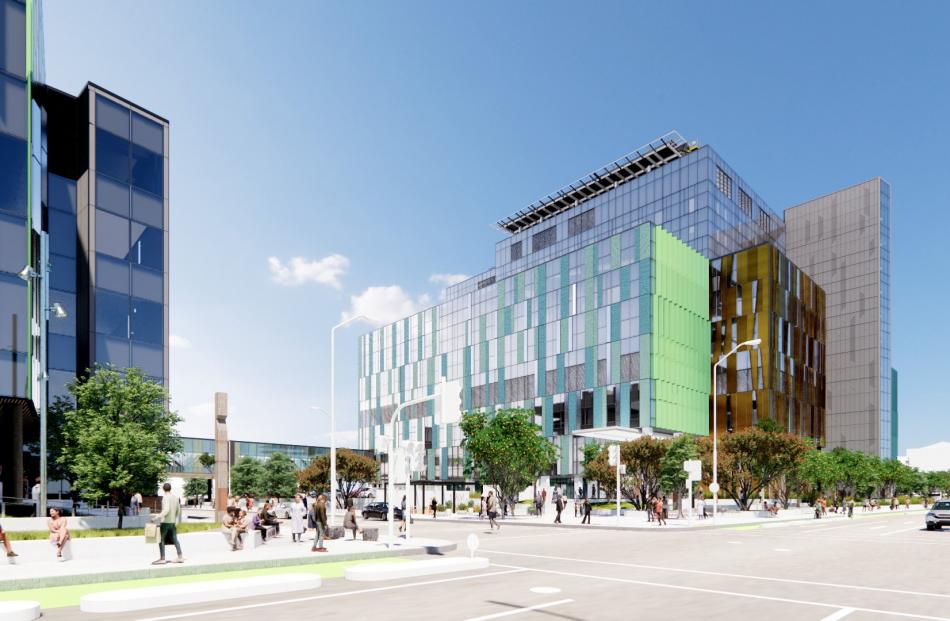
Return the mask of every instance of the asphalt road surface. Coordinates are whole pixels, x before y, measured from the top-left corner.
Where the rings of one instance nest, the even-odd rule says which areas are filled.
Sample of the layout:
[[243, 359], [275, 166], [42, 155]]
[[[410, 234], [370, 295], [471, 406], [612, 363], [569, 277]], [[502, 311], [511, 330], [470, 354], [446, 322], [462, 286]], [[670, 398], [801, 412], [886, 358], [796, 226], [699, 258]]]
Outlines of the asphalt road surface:
[[492, 567], [482, 571], [380, 583], [356, 583], [338, 579], [326, 580], [318, 591], [256, 599], [242, 599], [200, 607], [162, 609], [129, 614], [93, 615], [66, 608], [51, 610], [43, 619], [90, 619], [152, 621], [259, 621], [263, 619], [390, 619], [487, 621], [493, 619], [566, 621], [644, 618], [662, 619], [873, 620], [900, 619], [950, 619], [950, 530], [925, 532], [922, 515], [892, 514], [886, 510], [871, 517], [857, 513], [854, 520], [818, 520], [730, 530], [591, 531], [531, 526], [503, 526], [499, 532], [468, 524], [417, 521], [414, 534], [458, 541], [460, 554], [466, 554], [465, 538], [474, 531], [481, 541], [478, 555], [490, 557]]

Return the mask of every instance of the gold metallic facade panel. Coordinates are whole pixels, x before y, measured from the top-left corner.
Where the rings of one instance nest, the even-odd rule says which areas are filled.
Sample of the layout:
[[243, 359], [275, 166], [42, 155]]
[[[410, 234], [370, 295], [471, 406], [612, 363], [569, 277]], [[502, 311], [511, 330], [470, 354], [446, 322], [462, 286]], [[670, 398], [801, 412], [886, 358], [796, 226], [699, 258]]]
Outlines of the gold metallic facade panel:
[[763, 419], [771, 419], [786, 431], [813, 438], [823, 446], [825, 433], [826, 339], [825, 312], [825, 292], [771, 243], [766, 243], [712, 261], [710, 267], [710, 302], [712, 361], [718, 360], [740, 342], [760, 338], [762, 343], [755, 349], [743, 349], [732, 356], [717, 371], [714, 393], [717, 400], [719, 432], [723, 433], [752, 426]]

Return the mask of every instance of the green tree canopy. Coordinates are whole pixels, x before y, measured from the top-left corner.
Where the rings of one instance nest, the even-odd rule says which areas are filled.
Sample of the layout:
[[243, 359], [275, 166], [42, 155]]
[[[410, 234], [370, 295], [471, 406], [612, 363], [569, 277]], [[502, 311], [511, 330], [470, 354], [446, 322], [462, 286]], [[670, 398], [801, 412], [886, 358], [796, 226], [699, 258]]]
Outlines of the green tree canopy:
[[[687, 435], [682, 435], [670, 440], [666, 452], [661, 460], [660, 469], [660, 484], [662, 489], [678, 498], [687, 492], [687, 474], [683, 467], [684, 461], [698, 459], [699, 452], [694, 439]], [[677, 510], [682, 513], [681, 504], [677, 502]]]
[[[337, 506], [342, 506], [347, 499], [359, 497], [368, 487], [371, 483], [377, 480], [378, 468], [375, 459], [360, 454], [348, 449], [337, 449], [337, 489], [338, 493]], [[302, 489], [317, 491], [328, 490], [330, 478], [330, 459], [328, 454], [313, 459], [307, 467], [297, 473], [297, 481]]]
[[259, 460], [249, 456], [243, 456], [234, 463], [231, 470], [231, 493], [239, 495], [252, 495], [259, 498], [266, 492], [265, 485], [265, 471], [264, 464]]
[[270, 455], [264, 465], [263, 487], [267, 495], [273, 495], [279, 498], [289, 498], [295, 493], [297, 485], [297, 468], [293, 461], [283, 453], [278, 452]]
[[202, 497], [207, 493], [208, 485], [208, 479], [196, 479], [192, 478], [187, 480], [184, 487], [184, 493], [186, 497], [194, 499], [194, 505], [199, 505], [201, 497]]
[[93, 502], [109, 501], [119, 507], [118, 524], [120, 529], [127, 500], [134, 492], [152, 493], [167, 471], [173, 455], [181, 450], [181, 443], [174, 429], [180, 418], [174, 413], [166, 410], [168, 395], [164, 386], [146, 378], [139, 369], [131, 368], [122, 373], [111, 367], [98, 367], [88, 377], [74, 380], [67, 386], [75, 401], [74, 406], [62, 412], [62, 441], [56, 461], [68, 474], [83, 497]]
[[[628, 499], [638, 508], [642, 508], [646, 502], [660, 495], [660, 482], [662, 461], [670, 441], [647, 436], [620, 443], [621, 462], [626, 466], [626, 475], [621, 477], [621, 495]], [[593, 445], [599, 448], [595, 458], [589, 461], [585, 467], [585, 478], [598, 482], [601, 489], [610, 492], [616, 488], [616, 473], [614, 467], [609, 465], [607, 446]]]
[[198, 456], [198, 462], [202, 467], [206, 469], [210, 472], [215, 464], [216, 460], [214, 456], [206, 452], [205, 452]]
[[492, 413], [472, 412], [464, 414], [460, 424], [464, 437], [462, 444], [478, 474], [478, 480], [485, 484], [497, 486], [502, 497], [512, 502], [522, 490], [534, 483], [538, 476], [548, 471], [557, 459], [557, 448], [541, 435], [541, 428], [532, 422], [534, 412], [522, 409], [503, 409]]

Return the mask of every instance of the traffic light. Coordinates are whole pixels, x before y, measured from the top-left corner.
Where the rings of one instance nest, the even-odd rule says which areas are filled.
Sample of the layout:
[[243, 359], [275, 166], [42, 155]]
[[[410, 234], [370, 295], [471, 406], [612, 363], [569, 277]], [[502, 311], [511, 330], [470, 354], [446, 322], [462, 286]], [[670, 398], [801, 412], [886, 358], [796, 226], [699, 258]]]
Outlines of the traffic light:
[[439, 396], [437, 403], [436, 421], [441, 425], [456, 423], [460, 422], [462, 411], [462, 386], [460, 381], [444, 381], [439, 384]]

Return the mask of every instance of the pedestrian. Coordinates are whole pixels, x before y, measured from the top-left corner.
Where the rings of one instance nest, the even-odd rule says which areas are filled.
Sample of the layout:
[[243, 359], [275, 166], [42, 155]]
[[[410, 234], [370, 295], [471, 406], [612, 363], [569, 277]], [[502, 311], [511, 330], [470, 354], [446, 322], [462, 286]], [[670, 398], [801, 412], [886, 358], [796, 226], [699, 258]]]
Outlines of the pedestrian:
[[654, 502], [649, 500], [644, 503], [644, 508], [646, 511], [648, 523], [653, 522], [655, 517], [655, 513]]
[[543, 515], [547, 497], [547, 491], [545, 487], [541, 492], [541, 501], [540, 514]]
[[326, 495], [320, 494], [312, 507], [311, 512], [316, 530], [314, 542], [310, 552], [328, 552], [323, 543], [324, 535], [327, 528], [326, 501]]
[[401, 522], [399, 532], [405, 531], [407, 526], [407, 522], [410, 518], [409, 512], [407, 510], [407, 500], [405, 494], [402, 498], [400, 506], [401, 512]]
[[497, 497], [495, 497], [493, 491], [489, 491], [486, 501], [487, 503], [487, 512], [490, 524], [490, 529], [498, 528], [500, 531], [500, 525], [495, 521], [498, 515], [498, 509], [499, 509]]
[[139, 515], [141, 503], [142, 502], [141, 495], [137, 492], [131, 496], [131, 515], [135, 516]]
[[581, 524], [590, 524], [591, 514], [591, 504], [589, 499], [584, 495], [582, 506], [583, 514], [583, 518]]
[[31, 497], [34, 507], [34, 516], [39, 518], [39, 507], [40, 503], [41, 489], [40, 478], [37, 478], [35, 484], [32, 488], [31, 493]]
[[909, 511], [911, 503], [909, 494], [905, 497], [905, 511]]
[[165, 482], [162, 488], [164, 492], [161, 511], [155, 519], [160, 520], [159, 531], [159, 541], [158, 541], [160, 556], [157, 560], [152, 562], [153, 566], [166, 564], [165, 549], [166, 544], [171, 544], [175, 546], [177, 557], [174, 563], [180, 563], [184, 561], [180, 544], [177, 535], [177, 526], [180, 516], [181, 508], [179, 498], [171, 490], [171, 483]]
[[540, 516], [542, 512], [542, 505], [543, 501], [541, 492], [537, 491], [535, 495], [534, 502], [535, 509], [538, 516]]
[[227, 516], [222, 524], [222, 529], [228, 536], [228, 540], [233, 552], [244, 547], [242, 538], [243, 534], [246, 530], [242, 525], [237, 508], [231, 506], [227, 511]]
[[898, 503], [896, 495], [893, 495], [890, 502], [890, 510], [893, 511], [897, 509]]
[[265, 502], [259, 513], [261, 522], [265, 526], [274, 526], [275, 530], [275, 537], [280, 535], [280, 522], [277, 517], [275, 506], [269, 502]]
[[853, 518], [854, 504], [854, 499], [850, 497], [847, 501], [847, 514], [848, 518]]
[[484, 519], [486, 512], [486, 497], [483, 493], [480, 498], [479, 512], [478, 516], [480, 520]]
[[664, 511], [665, 497], [663, 499], [657, 498], [654, 501], [654, 506], [655, 518], [659, 527], [666, 524], [664, 515]]
[[558, 494], [555, 501], [556, 517], [554, 521], [555, 524], [561, 524], [561, 514], [564, 508], [564, 502], [562, 497]]
[[696, 500], [696, 511], [699, 518], [704, 519], [706, 518], [705, 509], [705, 500], [701, 494]]
[[66, 544], [70, 539], [70, 534], [67, 527], [67, 522], [66, 518], [62, 516], [59, 508], [53, 507], [49, 509], [50, 518], [48, 520], [48, 527], [50, 534], [50, 542], [57, 547], [57, 559], [63, 561], [62, 552]]
[[292, 542], [301, 542], [305, 528], [304, 520], [306, 513], [306, 508], [303, 502], [303, 497], [299, 493], [294, 496], [294, 501], [291, 505], [289, 511], [291, 520]]
[[356, 508], [352, 504], [348, 509], [344, 516], [343, 529], [344, 527], [344, 537], [346, 530], [351, 530], [354, 542], [357, 538], [357, 532], [360, 531], [356, 519]]
[[13, 558], [19, 556], [12, 550], [12, 546], [9, 539], [3, 530], [2, 526], [0, 526], [0, 543], [2, 543], [4, 548], [6, 551], [6, 556], [9, 558]]
[[865, 498], [863, 504], [863, 508], [862, 512], [866, 512], [869, 511], [870, 505], [870, 500], [867, 498]]

